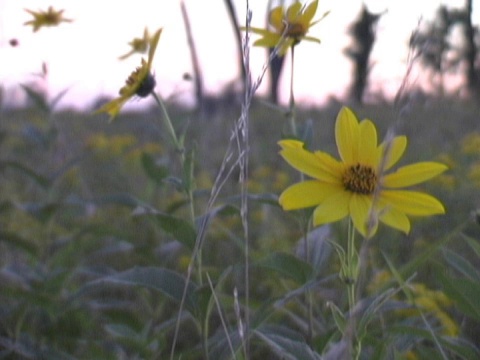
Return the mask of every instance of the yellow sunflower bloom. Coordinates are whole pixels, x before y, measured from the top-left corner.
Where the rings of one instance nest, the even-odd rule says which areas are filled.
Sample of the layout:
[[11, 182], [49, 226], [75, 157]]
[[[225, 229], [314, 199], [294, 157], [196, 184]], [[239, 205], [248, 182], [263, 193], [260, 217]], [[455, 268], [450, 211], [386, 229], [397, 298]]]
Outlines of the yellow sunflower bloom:
[[143, 58], [141, 64], [135, 71], [134, 70], [127, 79], [125, 84], [119, 91], [120, 96], [117, 98], [107, 103], [97, 110], [96, 113], [105, 112], [110, 115], [110, 120], [117, 116], [125, 103], [134, 96], [146, 97], [152, 93], [156, 84], [155, 78], [151, 73], [151, 67], [153, 59], [162, 29], [160, 29], [150, 38], [149, 47], [148, 59], [146, 62]]
[[34, 19], [26, 22], [25, 21], [24, 25], [31, 25], [33, 28], [33, 32], [37, 32], [41, 27], [46, 26], [56, 26], [63, 22], [70, 22], [74, 21], [63, 17], [64, 10], [55, 11], [51, 5], [47, 11], [41, 11], [35, 12], [26, 8], [25, 11], [33, 15]]
[[[305, 40], [320, 43], [319, 39], [306, 35], [310, 28], [317, 23], [329, 13], [325, 13], [320, 20], [311, 21], [315, 15], [318, 5], [318, 0], [316, 0], [307, 5], [302, 5], [300, 1], [295, 1], [287, 8], [281, 5], [274, 8], [269, 12], [269, 23], [273, 29], [269, 30], [254, 27], [250, 28], [252, 32], [263, 36], [254, 42], [253, 46], [259, 46], [271, 48], [279, 46], [278, 55], [283, 56], [290, 47], [297, 45], [300, 41]], [[247, 28], [242, 27], [243, 31]]]
[[143, 54], [147, 52], [150, 42], [150, 38], [149, 33], [147, 28], [144, 28], [144, 33], [142, 38], [134, 38], [129, 44], [131, 48], [131, 50], [127, 53], [119, 57], [120, 60], [123, 60], [136, 53], [138, 53]]
[[378, 221], [409, 234], [410, 224], [408, 216], [427, 216], [446, 213], [443, 205], [435, 198], [425, 193], [400, 189], [424, 182], [446, 171], [448, 166], [435, 162], [421, 162], [401, 167], [393, 172], [388, 172], [402, 156], [407, 146], [407, 137], [398, 135], [391, 140], [378, 145], [375, 125], [371, 121], [366, 119], [360, 122], [349, 108], [343, 107], [337, 116], [335, 128], [336, 142], [341, 161], [337, 160], [328, 154], [320, 151], [311, 152], [305, 149], [302, 141], [292, 140], [283, 140], [278, 143], [282, 149], [279, 153], [292, 167], [313, 178], [290, 186], [280, 195], [279, 202], [285, 211], [316, 206], [313, 215], [313, 222], [315, 226], [337, 221], [349, 216], [357, 230], [365, 237], [372, 237], [377, 229]]

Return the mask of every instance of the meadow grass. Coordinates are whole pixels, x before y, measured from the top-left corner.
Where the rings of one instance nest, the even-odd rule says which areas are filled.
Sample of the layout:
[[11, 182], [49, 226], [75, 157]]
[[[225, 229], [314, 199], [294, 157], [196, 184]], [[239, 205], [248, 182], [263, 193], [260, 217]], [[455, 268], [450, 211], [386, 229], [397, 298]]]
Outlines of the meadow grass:
[[[244, 318], [244, 242], [240, 208], [238, 169], [232, 169], [208, 215], [203, 211], [229, 142], [231, 130], [241, 110], [239, 104], [219, 105], [216, 111], [201, 117], [194, 111], [167, 104], [176, 129], [186, 128], [187, 150], [195, 145], [194, 198], [197, 221], [210, 215], [202, 246], [201, 274], [193, 268], [191, 292], [182, 313], [178, 314], [187, 269], [191, 259], [194, 236], [186, 230], [188, 214], [177, 155], [156, 125], [157, 108], [143, 113], [122, 113], [113, 124], [90, 114], [67, 110], [47, 115], [35, 108], [2, 111], [1, 252], [2, 302], [1, 348], [3, 358], [85, 358], [168, 358], [176, 321], [181, 319], [174, 358], [195, 359], [208, 355], [210, 359], [243, 358], [239, 324]], [[384, 228], [369, 242], [369, 271], [363, 307], [384, 294], [364, 338], [362, 358], [419, 358], [444, 352], [448, 358], [474, 358], [479, 350], [473, 345], [479, 333], [475, 293], [479, 288], [477, 275], [479, 226], [472, 215], [479, 203], [477, 167], [480, 159], [477, 104], [450, 99], [429, 99], [426, 103], [415, 105], [400, 119], [389, 103], [354, 107], [360, 117], [374, 117], [382, 135], [393, 125], [410, 139], [404, 162], [428, 159], [447, 161], [451, 170], [423, 187], [442, 200], [448, 212], [444, 215], [415, 221], [409, 236]], [[299, 214], [284, 212], [275, 201], [280, 192], [299, 177], [277, 154], [286, 114], [279, 110], [276, 114], [261, 101], [254, 101], [250, 110], [250, 164], [248, 181], [250, 258], [250, 358], [294, 358], [303, 359], [328, 357], [341, 341], [329, 304], [335, 304], [342, 313], [347, 305], [342, 283], [338, 277], [339, 263], [328, 241], [344, 242], [346, 223], [341, 222], [310, 231], [310, 259], [303, 260]], [[311, 146], [334, 153], [333, 126], [340, 104], [334, 103], [322, 108], [297, 108], [296, 120], [300, 129], [307, 124], [313, 128]], [[412, 304], [401, 286], [407, 286], [416, 298], [425, 300], [425, 307]], [[309, 313], [303, 296], [308, 287], [313, 306]], [[390, 260], [399, 275], [397, 280], [385, 259]], [[307, 334], [310, 323], [314, 333]]]
[[[351, 104], [352, 112], [336, 99], [322, 107], [306, 107], [295, 101], [292, 70], [289, 105], [274, 106], [255, 94], [271, 61], [278, 53], [294, 55], [293, 49], [303, 40], [319, 41], [306, 35], [314, 20], [317, 0], [304, 7], [296, 1], [288, 12], [281, 6], [270, 11], [271, 30], [250, 29], [262, 37], [263, 45], [276, 44], [258, 78], [251, 78], [248, 3], [243, 52], [245, 91], [229, 97], [229, 101], [215, 99], [200, 111], [162, 100], [156, 92], [151, 64], [162, 29], [132, 41], [129, 56], [148, 49], [148, 59], [130, 74], [118, 97], [99, 108], [111, 116], [112, 122], [97, 113], [54, 109], [61, 96], [49, 103], [43, 95], [23, 86], [33, 105], [18, 109], [0, 109], [0, 359], [241, 359], [479, 359], [480, 315], [480, 194], [480, 133], [477, 102], [447, 97], [419, 97], [403, 86], [395, 102], [381, 100], [363, 105]], [[291, 185], [308, 179], [311, 163], [335, 171], [342, 165], [341, 189], [371, 201], [364, 223], [358, 222], [358, 207], [338, 222], [314, 211], [306, 193], [292, 198]], [[416, 177], [416, 188], [439, 199], [443, 205], [429, 198], [411, 207], [407, 201], [388, 204], [407, 207], [389, 218], [393, 208], [381, 205], [384, 181], [396, 182], [383, 173], [404, 143], [403, 134], [408, 140], [407, 149], [398, 166], [431, 160], [407, 174]], [[32, 11], [34, 30], [68, 21], [52, 8], [46, 13]], [[134, 96], [155, 98], [155, 105], [143, 112], [120, 111], [124, 103]], [[353, 148], [361, 154], [375, 136], [375, 126], [384, 145], [378, 148], [375, 138], [375, 162], [347, 152]], [[447, 214], [410, 219], [412, 227], [407, 229], [403, 214], [413, 210], [429, 216], [443, 211]], [[310, 149], [318, 149], [338, 158], [337, 146], [343, 161], [334, 166], [322, 154], [311, 155]], [[359, 126], [354, 114], [365, 121], [362, 136], [349, 138], [358, 148], [345, 141]], [[319, 193], [326, 183], [319, 178], [314, 177]], [[344, 158], [361, 159], [353, 166]], [[405, 176], [397, 184], [409, 183]]]

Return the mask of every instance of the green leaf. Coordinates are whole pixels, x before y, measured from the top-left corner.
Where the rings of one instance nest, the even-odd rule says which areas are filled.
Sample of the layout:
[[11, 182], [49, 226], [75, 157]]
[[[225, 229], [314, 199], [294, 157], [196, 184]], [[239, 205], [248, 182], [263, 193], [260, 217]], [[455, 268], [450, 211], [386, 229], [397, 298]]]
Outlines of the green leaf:
[[11, 168], [19, 171], [26, 175], [33, 180], [39, 185], [46, 190], [50, 185], [50, 180], [46, 177], [39, 174], [34, 170], [18, 162], [14, 161], [0, 161], [0, 170], [4, 170], [4, 168]]
[[472, 344], [460, 338], [454, 338], [439, 336], [434, 339], [430, 330], [426, 330], [418, 327], [419, 326], [392, 326], [388, 329], [392, 334], [401, 335], [399, 334], [405, 335], [419, 339], [437, 340], [444, 349], [447, 349], [456, 354], [462, 356], [463, 359], [478, 359], [480, 356], [480, 350], [478, 349]]
[[163, 184], [163, 180], [168, 176], [168, 168], [164, 166], [157, 164], [153, 156], [147, 153], [142, 153], [141, 160], [142, 165], [148, 177], [152, 180], [159, 185]]
[[438, 270], [437, 275], [447, 294], [452, 300], [454, 300], [459, 309], [465, 314], [480, 322], [480, 283], [477, 281], [473, 281], [469, 279], [453, 278], [448, 277]]
[[[98, 279], [88, 283], [85, 287], [81, 289], [81, 293], [99, 287], [103, 287], [109, 284], [116, 285], [138, 286], [147, 288], [158, 291], [180, 304], [185, 290], [186, 279], [183, 275], [168, 269], [156, 267], [134, 267], [134, 268]], [[195, 293], [197, 290], [197, 285], [190, 281], [186, 289], [185, 305], [187, 310], [192, 314], [196, 314], [197, 310], [197, 298]]]
[[306, 360], [321, 360], [321, 356], [310, 348], [301, 334], [285, 327], [279, 326], [272, 326], [266, 325], [254, 330], [254, 334], [262, 340], [277, 354], [283, 359], [299, 360], [297, 359]]
[[189, 222], [171, 215], [158, 212], [150, 215], [156, 222], [165, 232], [169, 234], [175, 239], [190, 249], [193, 249], [196, 239], [196, 232], [193, 226]]
[[20, 86], [24, 89], [27, 94], [27, 95], [34, 103], [38, 108], [48, 114], [49, 113], [51, 112], [51, 108], [47, 101], [45, 93], [39, 92], [26, 85], [21, 84]]
[[265, 258], [256, 263], [256, 266], [267, 268], [275, 271], [281, 275], [285, 277], [289, 278], [295, 281], [299, 284], [303, 284], [307, 282], [313, 275], [313, 269], [309, 264], [302, 260], [290, 254], [281, 252], [273, 252]]
[[474, 266], [461, 256], [447, 249], [443, 249], [443, 254], [449, 265], [458, 271], [469, 279], [478, 283], [480, 283], [480, 273], [476, 270]]
[[339, 330], [343, 335], [345, 330], [347, 322], [345, 317], [341, 310], [333, 303], [329, 301], [328, 306], [331, 310], [333, 318], [338, 330]]
[[4, 242], [9, 244], [19, 249], [21, 249], [25, 251], [31, 255], [36, 255], [37, 253], [37, 247], [29, 241], [17, 235], [17, 234], [6, 231], [1, 231], [0, 229], [0, 242]]

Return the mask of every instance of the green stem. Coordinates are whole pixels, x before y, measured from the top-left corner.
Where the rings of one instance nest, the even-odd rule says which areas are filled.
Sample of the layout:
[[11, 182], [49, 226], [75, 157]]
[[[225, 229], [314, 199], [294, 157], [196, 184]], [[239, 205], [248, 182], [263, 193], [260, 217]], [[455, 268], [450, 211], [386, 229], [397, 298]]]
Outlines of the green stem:
[[295, 117], [296, 119], [295, 108], [294, 85], [294, 52], [295, 46], [292, 46], [291, 51], [291, 67], [290, 88], [289, 109], [288, 118], [288, 122], [292, 136], [296, 137], [297, 135], [296, 122]]
[[156, 93], [152, 91], [151, 95], [152, 94], [155, 100], [161, 109], [164, 116], [163, 119], [168, 132], [176, 151], [180, 152], [182, 155], [182, 164], [183, 166], [184, 158], [184, 153], [183, 144], [179, 141], [175, 131], [171, 120], [167, 110], [164, 103], [161, 99]]
[[[195, 214], [193, 194], [193, 160], [193, 150], [191, 154], [192, 159], [187, 159], [182, 141], [179, 140], [176, 133], [165, 105], [161, 98], [153, 90], [151, 94], [152, 94], [156, 102], [159, 106], [162, 112], [165, 126], [167, 130], [176, 152], [180, 154], [181, 167], [183, 172], [183, 180], [184, 184], [188, 184], [184, 190], [188, 198], [189, 206], [190, 220], [193, 226], [195, 226]], [[201, 249], [200, 247], [196, 258], [199, 278], [198, 280], [200, 284], [203, 284], [202, 271], [202, 256]], [[185, 163], [189, 163], [189, 169], [185, 168]]]

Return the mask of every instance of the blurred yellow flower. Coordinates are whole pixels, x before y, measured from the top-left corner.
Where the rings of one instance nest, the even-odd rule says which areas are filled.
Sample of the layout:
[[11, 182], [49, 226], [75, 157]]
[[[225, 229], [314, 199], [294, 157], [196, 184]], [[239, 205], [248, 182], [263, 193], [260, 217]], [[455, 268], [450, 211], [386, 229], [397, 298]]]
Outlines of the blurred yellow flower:
[[435, 162], [422, 162], [402, 167], [391, 173], [384, 173], [399, 161], [406, 148], [407, 140], [406, 136], [398, 136], [377, 146], [377, 134], [375, 126], [371, 121], [366, 119], [360, 122], [349, 108], [343, 107], [338, 114], [335, 127], [335, 137], [341, 161], [336, 160], [328, 154], [320, 151], [311, 152], [303, 148], [305, 144], [297, 140], [283, 140], [278, 143], [282, 149], [280, 154], [292, 167], [313, 178], [290, 186], [280, 195], [279, 202], [285, 211], [316, 206], [313, 215], [313, 222], [315, 226], [336, 221], [350, 216], [354, 226], [364, 237], [371, 237], [376, 231], [379, 220], [389, 226], [407, 233], [411, 230], [408, 216], [427, 216], [445, 213], [444, 207], [437, 199], [425, 193], [399, 189], [424, 182], [446, 171], [448, 166]]
[[149, 41], [149, 46], [148, 61], [142, 60], [141, 65], [127, 78], [126, 83], [119, 91], [120, 96], [117, 98], [107, 103], [97, 110], [96, 113], [105, 112], [110, 115], [110, 120], [117, 116], [125, 103], [134, 96], [146, 97], [152, 93], [156, 84], [155, 78], [151, 73], [151, 67], [153, 59], [162, 29], [161, 27], [160, 29], [156, 31]]
[[131, 48], [131, 50], [127, 53], [119, 57], [120, 60], [123, 60], [136, 53], [144, 54], [147, 52], [150, 42], [150, 38], [149, 33], [147, 28], [145, 28], [144, 31], [143, 38], [134, 38], [129, 44]]
[[39, 11], [37, 12], [27, 9], [24, 10], [32, 15], [33, 15], [34, 19], [26, 22], [25, 21], [24, 25], [32, 25], [33, 29], [33, 32], [37, 32], [41, 27], [46, 26], [56, 26], [63, 22], [70, 22], [74, 21], [63, 17], [64, 10], [55, 11], [51, 5], [47, 11]]
[[[283, 56], [290, 47], [297, 45], [300, 41], [305, 40], [320, 43], [319, 39], [306, 35], [310, 28], [326, 16], [328, 12], [323, 15], [319, 20], [311, 21], [315, 15], [318, 5], [318, 0], [315, 0], [308, 5], [302, 5], [300, 1], [296, 0], [287, 8], [281, 5], [274, 8], [269, 12], [269, 23], [274, 30], [268, 30], [254, 27], [248, 28], [254, 33], [261, 35], [262, 37], [254, 42], [254, 46], [259, 46], [271, 48], [279, 46], [278, 55]], [[242, 30], [247, 30], [243, 26]]]
[[480, 133], [478, 132], [472, 132], [464, 137], [461, 144], [462, 150], [463, 153], [469, 155], [476, 155], [480, 154]]

